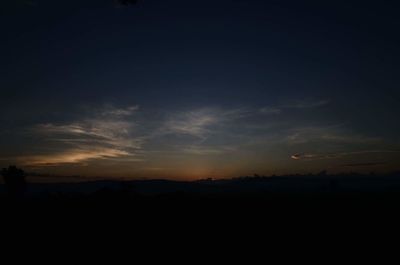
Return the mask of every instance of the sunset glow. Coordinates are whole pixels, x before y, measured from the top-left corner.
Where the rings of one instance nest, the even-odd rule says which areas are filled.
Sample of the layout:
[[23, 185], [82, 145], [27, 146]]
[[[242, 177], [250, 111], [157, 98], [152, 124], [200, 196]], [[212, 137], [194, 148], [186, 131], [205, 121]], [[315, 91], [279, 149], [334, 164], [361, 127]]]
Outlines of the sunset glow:
[[399, 51], [394, 32], [398, 31], [398, 14], [390, 4], [362, 4], [362, 11], [350, 4], [343, 5], [336, 1], [313, 3], [306, 1], [218, 1], [206, 5], [200, 1], [162, 1], [156, 0], [87, 2], [67, 1], [63, 6], [48, 0], [32, 0], [9, 4], [1, 15], [1, 24], [5, 26], [1, 48], [2, 67], [0, 106], [0, 166], [17, 165], [34, 174], [135, 179], [182, 179], [227, 178], [245, 175], [272, 175], [322, 172], [391, 172], [399, 169], [400, 150], [399, 95], [398, 63]]

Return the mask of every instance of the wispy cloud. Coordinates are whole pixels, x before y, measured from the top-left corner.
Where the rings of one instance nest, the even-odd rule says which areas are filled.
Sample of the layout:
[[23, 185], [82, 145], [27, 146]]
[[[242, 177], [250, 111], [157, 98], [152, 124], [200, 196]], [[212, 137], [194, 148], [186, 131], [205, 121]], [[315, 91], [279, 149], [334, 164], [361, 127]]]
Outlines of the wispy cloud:
[[135, 106], [122, 109], [108, 108], [95, 117], [88, 118], [65, 124], [54, 124], [50, 123], [37, 125], [33, 128], [33, 132], [44, 138], [47, 141], [52, 143], [50, 150], [46, 150], [47, 155], [29, 156], [24, 158], [27, 164], [36, 165], [44, 165], [69, 163], [80, 163], [87, 160], [112, 158], [128, 156], [134, 156], [137, 150], [141, 149], [144, 140], [140, 137], [134, 137], [132, 133], [136, 123], [125, 119], [133, 114], [139, 108]]
[[[388, 144], [384, 138], [373, 137], [354, 131], [342, 124], [326, 126], [326, 122], [315, 121], [312, 126], [308, 126], [308, 121], [295, 120], [289, 115], [284, 115], [279, 119], [267, 117], [268, 113], [272, 115], [280, 114], [281, 108], [266, 108], [262, 111], [255, 107], [239, 108], [207, 107], [182, 111], [172, 110], [162, 113], [153, 111], [142, 115], [145, 111], [134, 105], [124, 108], [117, 108], [111, 105], [106, 105], [101, 108], [92, 109], [67, 122], [48, 122], [31, 127], [24, 143], [28, 143], [30, 148], [23, 151], [17, 158], [13, 149], [9, 146], [9, 161], [16, 161], [22, 164], [39, 167], [61, 165], [96, 165], [100, 159], [107, 165], [120, 163], [127, 164], [132, 161], [144, 161], [143, 166], [154, 161], [162, 161], [169, 156], [173, 159], [184, 158], [199, 159], [203, 162], [225, 156], [240, 157], [245, 152], [249, 158], [264, 156], [268, 159], [275, 159], [287, 160], [289, 156], [294, 160], [306, 161], [338, 158], [383, 152], [387, 158], [388, 153], [400, 151], [386, 151]], [[362, 156], [363, 160], [372, 160], [380, 158], [373, 156]], [[327, 104], [321, 101], [310, 105], [315, 107]], [[32, 139], [38, 140], [32, 145]], [[175, 166], [180, 166], [177, 159]]]
[[292, 103], [281, 106], [283, 107], [281, 108], [303, 109], [308, 109], [321, 107], [326, 105], [329, 104], [329, 100], [304, 100], [300, 101], [296, 101]]
[[262, 114], [268, 115], [273, 114], [280, 114], [282, 111], [282, 109], [277, 107], [264, 107], [262, 108], [258, 111]]
[[248, 111], [241, 109], [222, 110], [218, 109], [209, 108], [200, 109], [186, 112], [177, 113], [171, 116], [166, 122], [162, 129], [165, 133], [180, 134], [189, 135], [200, 138], [204, 139], [215, 130], [215, 127], [224, 123], [229, 122], [242, 117], [245, 116]]
[[166, 122], [166, 131], [171, 133], [184, 134], [190, 135], [201, 138], [204, 138], [206, 134], [210, 132], [209, 127], [217, 123], [219, 118], [213, 111], [209, 110], [200, 110], [194, 111], [179, 114], [173, 117]]
[[105, 116], [128, 116], [132, 115], [139, 110], [139, 106], [135, 105], [136, 106], [132, 106], [125, 108], [116, 108], [112, 106], [108, 106], [102, 111], [102, 115]]

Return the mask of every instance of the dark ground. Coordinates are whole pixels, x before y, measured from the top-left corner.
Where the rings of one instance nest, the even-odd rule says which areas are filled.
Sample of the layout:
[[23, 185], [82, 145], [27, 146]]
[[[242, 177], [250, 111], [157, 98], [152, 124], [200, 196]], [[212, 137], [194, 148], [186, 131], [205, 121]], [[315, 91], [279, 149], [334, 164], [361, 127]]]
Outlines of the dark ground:
[[153, 223], [158, 227], [180, 223], [187, 225], [210, 227], [234, 224], [257, 224], [264, 227], [285, 226], [289, 228], [300, 226], [339, 226], [371, 224], [383, 224], [387, 226], [397, 221], [400, 208], [400, 178], [398, 173], [384, 176], [370, 175], [308, 176], [264, 177], [249, 177], [217, 181], [207, 180], [195, 182], [178, 182], [161, 180], [120, 182], [110, 181], [103, 181], [63, 184], [28, 184], [27, 192], [22, 196], [12, 196], [5, 192], [4, 186], [0, 188], [0, 206], [6, 219], [37, 221], [50, 220], [74, 223], [79, 221], [95, 219], [97, 223], [106, 222], [123, 224], [125, 222], [146, 225]]
[[[49, 249], [55, 249], [55, 253], [63, 252], [61, 258], [73, 257], [71, 263], [77, 260], [77, 253], [84, 253], [89, 256], [89, 261], [102, 260], [103, 255], [111, 255], [109, 262], [146, 260], [155, 262], [180, 260], [187, 264], [195, 261], [227, 263], [232, 259], [237, 263], [254, 264], [261, 261], [313, 259], [323, 263], [337, 259], [349, 261], [348, 254], [357, 257], [356, 261], [378, 252], [378, 246], [393, 254], [397, 253], [400, 219], [398, 215], [400, 208], [400, 185], [397, 176], [355, 176], [344, 178], [309, 177], [295, 180], [291, 178], [246, 178], [223, 181], [180, 182], [160, 181], [113, 182], [98, 182], [67, 184], [30, 184], [24, 197], [17, 198], [2, 192], [0, 198], [2, 241], [12, 246], [37, 249], [44, 251], [42, 258], [49, 258]], [[236, 260], [238, 256], [242, 257], [241, 261]], [[379, 256], [379, 262], [385, 256]]]

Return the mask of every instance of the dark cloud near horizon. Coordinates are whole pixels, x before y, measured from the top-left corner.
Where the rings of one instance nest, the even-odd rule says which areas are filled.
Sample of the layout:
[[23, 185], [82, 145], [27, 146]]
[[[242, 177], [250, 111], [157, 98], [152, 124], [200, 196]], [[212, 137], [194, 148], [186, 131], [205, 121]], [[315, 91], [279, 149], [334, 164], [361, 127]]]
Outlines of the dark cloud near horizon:
[[334, 159], [346, 157], [356, 156], [360, 155], [377, 154], [396, 154], [400, 153], [400, 151], [398, 150], [366, 150], [362, 151], [342, 152], [337, 153], [315, 154], [302, 153], [298, 153], [291, 155], [291, 159], [296, 160], [313, 160], [330, 159]]
[[366, 163], [358, 163], [350, 164], [346, 164], [343, 166], [350, 167], [363, 167], [376, 166], [385, 165], [388, 163], [384, 162], [368, 162]]

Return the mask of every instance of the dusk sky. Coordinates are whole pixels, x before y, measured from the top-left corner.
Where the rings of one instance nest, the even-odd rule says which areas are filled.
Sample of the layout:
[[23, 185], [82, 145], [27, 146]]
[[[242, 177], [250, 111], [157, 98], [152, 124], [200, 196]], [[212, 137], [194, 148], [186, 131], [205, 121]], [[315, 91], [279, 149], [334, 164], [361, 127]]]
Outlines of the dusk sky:
[[264, 175], [315, 172], [390, 172], [400, 169], [400, 16], [397, 1], [311, 1], [225, 0], [203, 1], [181, 0], [139, 0], [137, 4], [123, 5], [112, 0], [64, 1], [42, 0], [12, 0], [0, 6], [1, 39], [0, 44], [0, 167], [16, 164], [28, 171], [48, 174], [138, 178], [198, 179], [203, 178], [226, 178], [255, 174]]

